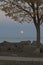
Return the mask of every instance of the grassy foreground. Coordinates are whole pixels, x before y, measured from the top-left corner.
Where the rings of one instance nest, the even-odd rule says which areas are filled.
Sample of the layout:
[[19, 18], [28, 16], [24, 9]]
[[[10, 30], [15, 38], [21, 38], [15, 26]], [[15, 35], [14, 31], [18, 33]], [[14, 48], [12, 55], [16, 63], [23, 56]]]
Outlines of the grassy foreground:
[[12, 56], [17, 57], [15, 56], [20, 57], [42, 57], [43, 59], [43, 53], [35, 54], [33, 54], [30, 50], [29, 52], [25, 51], [21, 52], [20, 51], [16, 52], [12, 52], [2, 51], [1, 53], [0, 51], [0, 56]]
[[0, 65], [43, 65], [43, 62], [24, 62], [12, 61], [0, 61]]

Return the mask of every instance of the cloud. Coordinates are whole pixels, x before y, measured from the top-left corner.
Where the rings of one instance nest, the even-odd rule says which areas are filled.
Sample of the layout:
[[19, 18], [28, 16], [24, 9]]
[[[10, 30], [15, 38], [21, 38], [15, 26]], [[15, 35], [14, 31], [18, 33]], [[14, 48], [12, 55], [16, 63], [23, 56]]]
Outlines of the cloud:
[[6, 16], [5, 17], [5, 12], [0, 10], [0, 24], [8, 24], [12, 23], [11, 24], [15, 22], [10, 18]]

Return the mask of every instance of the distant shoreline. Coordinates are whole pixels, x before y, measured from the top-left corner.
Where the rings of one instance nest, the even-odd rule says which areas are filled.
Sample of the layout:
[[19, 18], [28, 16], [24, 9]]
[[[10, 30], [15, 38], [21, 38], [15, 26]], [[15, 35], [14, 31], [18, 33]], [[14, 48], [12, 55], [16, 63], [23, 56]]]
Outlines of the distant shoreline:
[[[29, 41], [32, 45], [32, 43], [36, 43], [38, 41], [35, 41], [35, 40], [31, 42], [30, 40], [27, 40], [23, 41], [14, 41], [16, 42], [12, 41], [1, 41], [0, 43], [22, 43], [20, 42], [26, 43], [24, 42], [28, 43], [27, 42], [29, 43]], [[41, 44], [43, 44], [42, 42]]]

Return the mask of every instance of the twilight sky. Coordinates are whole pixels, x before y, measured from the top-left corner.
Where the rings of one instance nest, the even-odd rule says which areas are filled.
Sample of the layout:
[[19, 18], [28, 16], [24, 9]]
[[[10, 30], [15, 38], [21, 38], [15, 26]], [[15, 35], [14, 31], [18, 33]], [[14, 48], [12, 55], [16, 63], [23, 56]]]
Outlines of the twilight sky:
[[[0, 11], [0, 39], [3, 41], [8, 39], [9, 38], [13, 38], [11, 39], [16, 38], [20, 39], [19, 38], [25, 39], [28, 38], [26, 39], [32, 38], [30, 37], [35, 38], [36, 38], [36, 32], [35, 27], [33, 23], [32, 24], [30, 23], [31, 24], [26, 23], [20, 24], [21, 23], [16, 23], [15, 21], [8, 17], [6, 17], [4, 12]], [[41, 26], [41, 37], [43, 37], [43, 26]], [[20, 34], [20, 31], [24, 31], [24, 34]], [[3, 38], [3, 39], [2, 40], [2, 38]], [[30, 39], [30, 40], [31, 40], [32, 39]], [[13, 39], [13, 41], [14, 41], [14, 40]]]

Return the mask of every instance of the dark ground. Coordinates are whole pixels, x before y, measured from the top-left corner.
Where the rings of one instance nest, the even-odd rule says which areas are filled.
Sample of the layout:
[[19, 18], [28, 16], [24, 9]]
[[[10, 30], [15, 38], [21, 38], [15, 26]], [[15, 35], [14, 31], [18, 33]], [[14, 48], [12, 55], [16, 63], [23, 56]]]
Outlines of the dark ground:
[[28, 57], [26, 56], [31, 57], [43, 57], [43, 45], [41, 43], [41, 47], [40, 49], [41, 51], [40, 52], [42, 53], [36, 54], [38, 53], [34, 53], [35, 49], [37, 48], [36, 41], [33, 41], [31, 44], [31, 41], [23, 41], [16, 43], [18, 42], [13, 43], [15, 42], [9, 42], [5, 41], [1, 43], [0, 44], [0, 55], [5, 55], [18, 56], [24, 56]]

